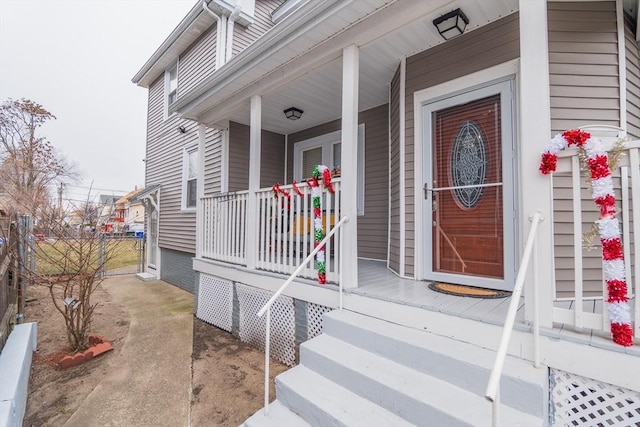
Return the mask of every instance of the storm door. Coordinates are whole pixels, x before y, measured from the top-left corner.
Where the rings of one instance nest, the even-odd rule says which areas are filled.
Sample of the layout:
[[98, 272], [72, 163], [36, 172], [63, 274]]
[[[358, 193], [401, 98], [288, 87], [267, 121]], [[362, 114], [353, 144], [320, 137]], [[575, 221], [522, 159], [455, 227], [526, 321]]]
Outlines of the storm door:
[[425, 184], [426, 216], [426, 265], [427, 279], [498, 289], [510, 289], [513, 266], [513, 252], [512, 163], [511, 82], [507, 81], [446, 99], [426, 106], [428, 140], [428, 148], [425, 153], [425, 164], [429, 169], [428, 180]]

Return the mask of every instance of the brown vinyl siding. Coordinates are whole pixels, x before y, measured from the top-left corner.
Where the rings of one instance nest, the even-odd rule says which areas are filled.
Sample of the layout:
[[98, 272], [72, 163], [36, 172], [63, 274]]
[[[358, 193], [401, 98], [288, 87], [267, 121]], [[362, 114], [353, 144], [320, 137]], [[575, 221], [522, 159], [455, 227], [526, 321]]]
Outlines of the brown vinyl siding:
[[207, 197], [219, 194], [221, 190], [221, 178], [222, 156], [222, 135], [220, 131], [212, 128], [206, 128], [205, 139], [204, 177], [204, 196]]
[[549, 59], [551, 118], [551, 127], [553, 134], [567, 129], [596, 123], [615, 126], [620, 125], [618, 52], [615, 2], [557, 2], [548, 4]]
[[405, 178], [406, 234], [405, 275], [413, 276], [415, 262], [423, 262], [414, 260], [415, 241], [414, 237], [415, 225], [414, 174], [415, 170], [414, 157], [414, 92], [515, 59], [519, 57], [519, 13], [514, 13], [426, 51], [407, 58], [405, 113]]
[[389, 253], [389, 265], [391, 269], [398, 273], [400, 272], [400, 192], [400, 169], [401, 165], [400, 152], [400, 119], [399, 115], [400, 99], [400, 68], [398, 68], [391, 82], [390, 105], [390, 230]]
[[236, 23], [234, 27], [233, 52], [233, 57], [245, 49], [262, 35], [272, 28], [274, 24], [271, 18], [271, 13], [285, 1], [283, 0], [256, 0], [255, 7], [254, 23], [247, 27], [242, 26]]
[[[160, 76], [149, 88], [149, 100], [148, 111], [147, 144], [145, 164], [146, 172], [146, 186], [161, 184], [160, 197], [160, 208], [158, 245], [163, 248], [191, 253], [195, 253], [195, 212], [181, 212], [183, 154], [184, 146], [198, 142], [198, 127], [196, 123], [179, 119], [175, 115], [163, 121], [164, 99], [164, 76]], [[187, 129], [185, 133], [178, 132], [178, 126], [183, 126]]]
[[197, 40], [196, 40], [188, 50], [180, 55], [178, 64], [178, 97], [181, 98], [187, 94], [200, 82], [215, 72], [217, 39], [216, 34], [216, 24], [214, 24]]
[[[626, 58], [627, 112], [627, 135], [633, 139], [640, 139], [640, 59], [639, 44], [636, 40], [630, 27], [631, 25], [629, 22], [625, 27], [625, 54]], [[626, 21], [628, 22], [629, 18]]]
[[[239, 191], [248, 189], [250, 145], [250, 129], [248, 126], [233, 122], [230, 123], [229, 162], [229, 191]], [[263, 130], [261, 134], [261, 173], [260, 184], [261, 188], [270, 187], [274, 184], [282, 181], [284, 166], [284, 157], [285, 149], [284, 136], [279, 134]]]
[[[383, 105], [359, 113], [359, 123], [365, 125], [365, 183], [365, 198], [364, 215], [358, 217], [358, 257], [387, 260], [388, 228], [389, 185], [388, 176], [389, 165], [388, 150], [388, 105]], [[293, 150], [295, 143], [336, 131], [341, 129], [341, 119], [330, 122], [289, 135], [288, 140], [288, 151], [287, 184], [293, 180]]]

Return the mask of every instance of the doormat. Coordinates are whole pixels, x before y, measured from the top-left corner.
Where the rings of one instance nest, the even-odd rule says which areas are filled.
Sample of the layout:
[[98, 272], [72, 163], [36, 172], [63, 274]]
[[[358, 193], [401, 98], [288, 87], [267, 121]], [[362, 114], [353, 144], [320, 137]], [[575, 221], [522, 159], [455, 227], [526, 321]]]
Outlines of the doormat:
[[485, 298], [489, 299], [496, 298], [503, 298], [511, 296], [511, 292], [500, 290], [487, 289], [464, 285], [460, 285], [438, 282], [431, 282], [428, 286], [431, 290], [451, 295], [478, 298]]

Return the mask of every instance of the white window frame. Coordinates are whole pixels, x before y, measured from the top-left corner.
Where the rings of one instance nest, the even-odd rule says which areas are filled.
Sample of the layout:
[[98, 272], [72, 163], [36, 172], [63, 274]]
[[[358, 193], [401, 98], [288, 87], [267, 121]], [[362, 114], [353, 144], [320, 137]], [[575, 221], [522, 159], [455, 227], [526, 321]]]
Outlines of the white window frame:
[[176, 99], [177, 101], [178, 89], [178, 83], [179, 67], [178, 60], [174, 64], [166, 69], [164, 73], [164, 120], [166, 120], [170, 117], [169, 112], [169, 108], [170, 104], [169, 102], [171, 82], [171, 72], [175, 69]]
[[195, 212], [197, 208], [197, 182], [199, 175], [197, 170], [196, 172], [196, 206], [187, 206], [187, 187], [189, 171], [189, 155], [195, 152], [200, 155], [198, 148], [198, 143], [194, 142], [187, 145], [183, 148], [182, 173], [182, 182], [181, 205], [181, 210], [184, 212]]
[[[341, 130], [330, 133], [295, 143], [294, 148], [294, 163], [293, 168], [294, 178], [297, 182], [302, 180], [302, 156], [303, 152], [315, 148], [322, 147], [322, 164], [329, 166], [333, 166], [333, 145], [336, 143], [341, 143]], [[358, 193], [357, 194], [357, 214], [360, 216], [364, 215], [365, 176], [364, 172], [365, 156], [365, 125], [361, 123], [358, 127], [357, 168]], [[344, 165], [340, 165], [342, 170]]]

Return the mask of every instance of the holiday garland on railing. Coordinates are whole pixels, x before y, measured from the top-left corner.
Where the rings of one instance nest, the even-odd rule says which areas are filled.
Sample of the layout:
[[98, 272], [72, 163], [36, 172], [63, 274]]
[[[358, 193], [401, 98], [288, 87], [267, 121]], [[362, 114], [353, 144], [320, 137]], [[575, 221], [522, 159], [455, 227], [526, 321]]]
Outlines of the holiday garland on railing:
[[[322, 182], [325, 188], [332, 194], [335, 192], [331, 181], [331, 172], [327, 166], [323, 165], [317, 165], [312, 174], [312, 178], [307, 181], [308, 186], [312, 189], [312, 203], [314, 215], [314, 247], [319, 245], [325, 236], [322, 221], [322, 203], [320, 183], [320, 178], [322, 178]], [[323, 245], [318, 251], [316, 255], [316, 267], [318, 271], [318, 280], [319, 284], [326, 284], [325, 249]]]
[[[311, 188], [312, 194], [312, 202], [314, 217], [314, 247], [318, 246], [325, 236], [322, 224], [322, 210], [321, 185], [331, 193], [335, 193], [331, 179], [331, 171], [326, 165], [318, 165], [313, 170], [312, 177], [307, 181], [307, 185]], [[323, 245], [318, 251], [316, 255], [316, 267], [318, 271], [318, 280], [319, 284], [326, 284], [326, 277], [325, 250]], [[291, 194], [280, 186], [280, 184], [276, 184], [271, 187], [275, 197], [277, 198], [279, 194], [283, 194], [282, 207], [284, 208], [286, 202], [287, 209], [290, 210], [291, 204]], [[298, 187], [295, 180], [292, 185], [293, 190], [301, 198], [304, 194]]]
[[633, 346], [633, 333], [630, 310], [628, 303], [627, 286], [621, 235], [616, 215], [615, 198], [608, 153], [598, 138], [592, 137], [589, 133], [578, 130], [568, 130], [561, 134], [556, 135], [549, 143], [541, 159], [539, 170], [545, 175], [556, 171], [558, 153], [571, 145], [575, 145], [582, 151], [590, 173], [592, 192], [592, 197], [600, 209], [600, 217], [597, 222], [602, 246], [603, 271], [607, 287], [607, 308], [611, 325], [611, 331], [614, 342], [623, 346]]

